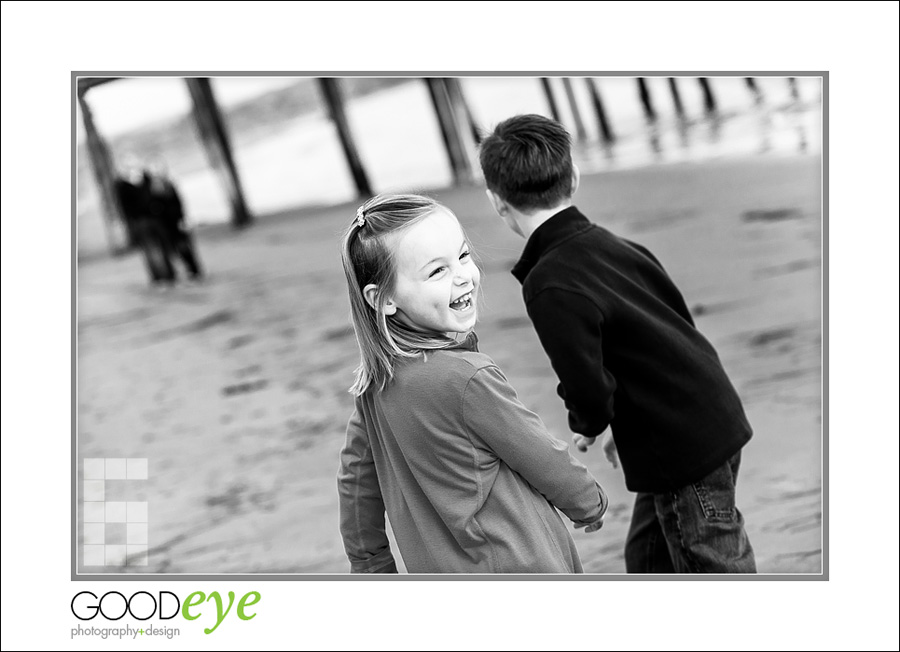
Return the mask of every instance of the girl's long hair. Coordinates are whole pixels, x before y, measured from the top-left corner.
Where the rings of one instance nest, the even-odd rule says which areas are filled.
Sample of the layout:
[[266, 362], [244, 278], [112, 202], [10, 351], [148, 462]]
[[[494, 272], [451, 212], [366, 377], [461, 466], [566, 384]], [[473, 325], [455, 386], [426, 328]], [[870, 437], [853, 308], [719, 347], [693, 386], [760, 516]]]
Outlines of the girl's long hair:
[[[350, 393], [358, 397], [372, 386], [383, 389], [393, 376], [395, 359], [415, 357], [428, 350], [443, 349], [454, 345], [455, 341], [443, 334], [418, 331], [406, 326], [394, 316], [385, 316], [383, 308], [387, 298], [393, 293], [395, 280], [395, 262], [393, 253], [386, 243], [387, 236], [412, 225], [439, 208], [447, 209], [432, 199], [417, 195], [385, 194], [374, 197], [363, 204], [342, 239], [342, 262], [348, 285], [351, 310], [351, 318], [360, 352], [360, 362]], [[374, 298], [374, 309], [366, 300], [362, 290], [369, 284], [375, 284], [378, 289]]]

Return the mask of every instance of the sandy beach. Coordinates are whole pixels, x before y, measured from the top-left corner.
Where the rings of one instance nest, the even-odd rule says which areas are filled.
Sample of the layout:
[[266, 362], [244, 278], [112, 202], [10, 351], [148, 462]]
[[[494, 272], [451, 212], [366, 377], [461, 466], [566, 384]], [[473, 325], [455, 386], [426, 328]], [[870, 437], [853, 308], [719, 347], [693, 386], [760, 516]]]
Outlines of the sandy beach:
[[[126, 572], [197, 573], [345, 573], [348, 569], [338, 530], [335, 474], [352, 401], [347, 391], [358, 356], [348, 317], [348, 304], [338, 254], [339, 233], [354, 214], [355, 203], [330, 208], [290, 210], [261, 219], [251, 228], [237, 233], [222, 225], [198, 228], [196, 238], [208, 281], [164, 291], [148, 288], [142, 260], [135, 254], [119, 258], [94, 257], [78, 267], [77, 461], [93, 457], [148, 458], [147, 481], [107, 481], [107, 500], [146, 500], [149, 504], [149, 564]], [[702, 332], [712, 341], [742, 398], [755, 434], [744, 453], [737, 495], [762, 573], [818, 573], [822, 570], [821, 156], [782, 153], [663, 165], [585, 175], [575, 203], [595, 221], [652, 249], [682, 290]], [[524, 404], [539, 414], [554, 435], [569, 441], [564, 407], [555, 392], [556, 379], [525, 314], [518, 285], [509, 272], [524, 243], [493, 214], [479, 186], [432, 193], [456, 212], [468, 231], [483, 263], [485, 299], [477, 329], [482, 349], [502, 367]], [[578, 455], [607, 489], [612, 501], [605, 527], [598, 533], [573, 532], [587, 573], [624, 573], [623, 548], [633, 497], [598, 449]], [[79, 572], [122, 572], [110, 567], [82, 567]]]

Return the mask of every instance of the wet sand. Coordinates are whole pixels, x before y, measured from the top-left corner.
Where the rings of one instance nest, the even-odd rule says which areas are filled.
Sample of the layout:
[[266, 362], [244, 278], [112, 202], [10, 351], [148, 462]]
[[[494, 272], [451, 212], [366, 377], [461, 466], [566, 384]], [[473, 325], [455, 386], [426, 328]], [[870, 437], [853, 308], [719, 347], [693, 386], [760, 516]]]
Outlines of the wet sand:
[[[352, 397], [346, 392], [358, 359], [338, 253], [339, 233], [353, 215], [355, 204], [332, 208], [291, 211], [266, 218], [242, 233], [215, 226], [197, 231], [199, 254], [210, 275], [206, 283], [164, 291], [149, 289], [141, 258], [91, 259], [78, 270], [78, 457], [144, 457], [149, 459], [148, 481], [107, 481], [107, 499], [149, 501], [149, 565], [123, 569], [128, 572], [207, 573], [340, 573], [349, 571], [338, 531], [335, 474]], [[575, 203], [595, 221], [652, 249], [682, 290], [700, 328], [714, 344], [742, 398], [755, 433], [743, 456], [737, 495], [762, 573], [818, 573], [822, 567], [821, 242], [820, 156], [764, 155], [749, 158], [666, 165], [584, 176]], [[538, 413], [554, 435], [569, 440], [564, 408], [555, 391], [556, 380], [526, 316], [518, 284], [508, 272], [524, 244], [491, 211], [480, 187], [469, 187], [432, 193], [459, 214], [483, 262], [485, 293], [478, 330], [482, 349], [504, 370], [525, 404]], [[579, 456], [609, 491], [612, 503], [605, 527], [596, 534], [574, 533], [587, 572], [624, 573], [622, 550], [633, 497], [598, 449]]]

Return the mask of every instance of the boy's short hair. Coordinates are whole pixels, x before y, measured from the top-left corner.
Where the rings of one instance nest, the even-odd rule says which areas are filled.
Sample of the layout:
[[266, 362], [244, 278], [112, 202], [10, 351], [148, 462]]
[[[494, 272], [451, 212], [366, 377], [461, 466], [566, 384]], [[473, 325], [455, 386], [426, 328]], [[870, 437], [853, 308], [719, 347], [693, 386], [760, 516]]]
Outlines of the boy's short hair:
[[572, 196], [573, 165], [571, 153], [572, 137], [561, 124], [551, 119], [535, 114], [513, 116], [501, 122], [483, 141], [480, 148], [480, 163], [488, 188], [517, 209], [526, 212], [530, 210], [554, 208]]

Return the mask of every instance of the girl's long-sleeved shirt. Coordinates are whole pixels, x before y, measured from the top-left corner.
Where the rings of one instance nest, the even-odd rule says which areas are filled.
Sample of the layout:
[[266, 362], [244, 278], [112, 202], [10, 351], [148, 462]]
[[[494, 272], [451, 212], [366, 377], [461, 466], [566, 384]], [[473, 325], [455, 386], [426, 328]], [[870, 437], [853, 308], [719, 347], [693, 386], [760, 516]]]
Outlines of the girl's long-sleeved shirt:
[[417, 573], [567, 573], [583, 571], [575, 545], [555, 506], [579, 526], [599, 521], [608, 504], [604, 493], [585, 467], [571, 456], [566, 445], [549, 434], [539, 418], [523, 406], [505, 377], [489, 357], [478, 352], [473, 334], [453, 348], [435, 351], [396, 363], [394, 378], [382, 392], [372, 388], [359, 397], [349, 424], [338, 477], [341, 531], [352, 572], [395, 572], [396, 566], [385, 530], [386, 513], [408, 572]]

